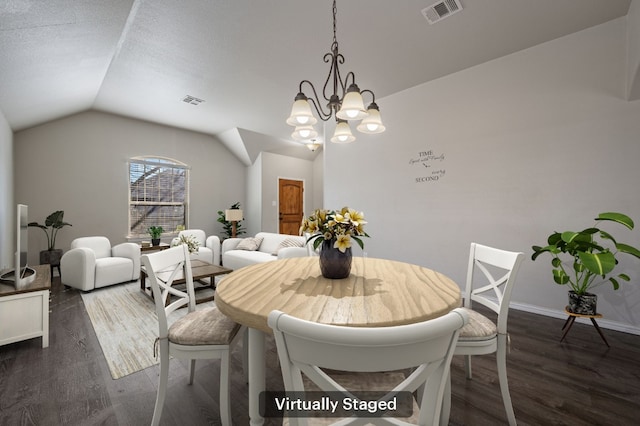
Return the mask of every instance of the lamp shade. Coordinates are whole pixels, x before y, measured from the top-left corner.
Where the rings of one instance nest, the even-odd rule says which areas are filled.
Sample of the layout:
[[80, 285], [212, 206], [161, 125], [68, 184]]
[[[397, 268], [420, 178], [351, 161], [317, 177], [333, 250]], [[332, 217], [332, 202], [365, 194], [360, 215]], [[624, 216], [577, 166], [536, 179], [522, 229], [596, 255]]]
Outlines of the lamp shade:
[[373, 134], [377, 133], [381, 133], [385, 131], [385, 127], [382, 122], [379, 110], [376, 104], [374, 103], [369, 106], [368, 111], [369, 115], [363, 119], [359, 125], [357, 126], [357, 130], [363, 133]]
[[239, 221], [243, 220], [243, 211], [240, 209], [228, 209], [226, 210], [225, 211], [225, 220], [229, 222], [238, 221]]
[[342, 101], [341, 108], [336, 114], [339, 119], [348, 120], [361, 120], [367, 116], [364, 106], [364, 102], [357, 85], [352, 84], [349, 88]]
[[319, 148], [321, 144], [319, 142], [313, 141], [308, 141], [310, 142], [306, 142], [306, 145], [309, 150], [313, 152], [314, 152]]
[[294, 140], [301, 141], [305, 141], [314, 138], [318, 136], [318, 132], [314, 129], [312, 125], [305, 125], [303, 126], [297, 126], [291, 136]]
[[348, 122], [341, 120], [339, 120], [337, 125], [333, 136], [331, 139], [332, 142], [337, 143], [345, 143], [354, 142], [355, 138], [352, 133]]
[[307, 96], [302, 95], [303, 98], [297, 96], [292, 107], [291, 113], [289, 117], [286, 122], [291, 126], [312, 125], [316, 123], [317, 119], [313, 116], [310, 105], [306, 97]]

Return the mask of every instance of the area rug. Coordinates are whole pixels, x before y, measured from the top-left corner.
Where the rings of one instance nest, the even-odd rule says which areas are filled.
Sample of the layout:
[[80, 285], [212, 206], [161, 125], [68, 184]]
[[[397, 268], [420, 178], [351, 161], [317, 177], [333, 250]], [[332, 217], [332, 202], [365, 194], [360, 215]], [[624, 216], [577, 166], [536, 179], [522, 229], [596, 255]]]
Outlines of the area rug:
[[[155, 358], [153, 352], [153, 345], [158, 332], [158, 325], [154, 305], [152, 299], [140, 291], [139, 281], [125, 284], [111, 286], [80, 294], [85, 306], [101, 347], [113, 379], [117, 379], [123, 377], [159, 363]], [[180, 310], [170, 315], [169, 324], [184, 314], [184, 310]], [[207, 306], [212, 306], [213, 301], [197, 305], [198, 309]], [[204, 292], [209, 290], [203, 290], [198, 293], [198, 297], [205, 296]]]

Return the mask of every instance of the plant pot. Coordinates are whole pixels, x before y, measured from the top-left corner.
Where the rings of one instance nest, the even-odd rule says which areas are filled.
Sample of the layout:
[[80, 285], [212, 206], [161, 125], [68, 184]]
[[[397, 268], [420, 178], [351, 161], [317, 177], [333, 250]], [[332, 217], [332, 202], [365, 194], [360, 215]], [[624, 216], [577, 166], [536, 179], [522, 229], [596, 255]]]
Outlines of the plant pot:
[[51, 250], [44, 250], [40, 252], [40, 264], [47, 264], [51, 265], [58, 266], [63, 253], [63, 249], [53, 249]]
[[161, 241], [161, 239], [159, 238], [152, 238], [152, 246], [159, 246]]
[[569, 303], [568, 310], [573, 313], [577, 314], [586, 315], [596, 315], [597, 299], [597, 295], [589, 293], [577, 294], [572, 290], [568, 292]]
[[323, 240], [321, 248], [319, 258], [321, 273], [325, 278], [334, 279], [342, 279], [348, 277], [350, 274], [352, 259], [352, 255], [351, 248], [347, 248], [344, 253], [338, 249], [333, 247], [335, 240]]

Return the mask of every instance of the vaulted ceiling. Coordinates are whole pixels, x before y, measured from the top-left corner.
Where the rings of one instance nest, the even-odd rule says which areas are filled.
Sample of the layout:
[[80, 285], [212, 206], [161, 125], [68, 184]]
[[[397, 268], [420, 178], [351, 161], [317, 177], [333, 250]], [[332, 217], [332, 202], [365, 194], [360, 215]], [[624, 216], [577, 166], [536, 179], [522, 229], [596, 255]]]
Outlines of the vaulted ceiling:
[[[329, 51], [332, 40], [332, 6], [330, 0], [45, 0], [6, 0], [0, 3], [0, 108], [14, 131], [91, 109], [215, 135], [230, 146], [261, 134], [261, 146], [248, 148], [304, 157], [311, 153], [289, 137], [293, 129], [284, 123], [301, 80], [308, 79], [321, 88], [329, 69], [322, 56]], [[373, 89], [378, 99], [419, 84], [626, 15], [631, 0], [461, 0], [463, 10], [431, 26], [420, 11], [433, 4], [435, 0], [338, 0], [337, 37], [345, 62], [340, 69], [355, 72], [359, 87]], [[197, 106], [184, 101], [186, 95], [203, 100]], [[379, 102], [384, 119], [384, 102]]]

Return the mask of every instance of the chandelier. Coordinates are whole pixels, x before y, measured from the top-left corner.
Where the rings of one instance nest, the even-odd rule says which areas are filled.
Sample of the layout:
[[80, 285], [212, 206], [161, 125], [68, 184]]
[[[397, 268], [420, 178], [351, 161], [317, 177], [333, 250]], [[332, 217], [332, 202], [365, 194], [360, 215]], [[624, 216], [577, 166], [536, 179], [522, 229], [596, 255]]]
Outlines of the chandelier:
[[[353, 72], [348, 72], [342, 81], [339, 65], [344, 63], [344, 56], [339, 53], [336, 35], [336, 15], [337, 11], [336, 0], [333, 0], [333, 41], [331, 47], [331, 52], [325, 54], [323, 59], [325, 63], [330, 63], [330, 69], [322, 90], [322, 96], [327, 103], [325, 109], [316, 89], [309, 80], [302, 80], [299, 85], [299, 92], [295, 98], [287, 124], [296, 127], [291, 138], [304, 142], [309, 146], [311, 140], [317, 137], [318, 133], [313, 126], [318, 120], [313, 114], [311, 107], [312, 104], [318, 116], [322, 121], [326, 121], [335, 116], [337, 125], [331, 141], [335, 143], [348, 143], [355, 140], [348, 121], [360, 121], [356, 128], [359, 132], [371, 134], [384, 132], [385, 127], [382, 123], [378, 105], [375, 102], [375, 95], [370, 89], [360, 90], [355, 81], [355, 76]], [[371, 95], [372, 100], [365, 111], [364, 105], [363, 94]], [[303, 85], [308, 85], [313, 93], [313, 97], [308, 97], [303, 91]], [[314, 150], [318, 147], [314, 140]]]

